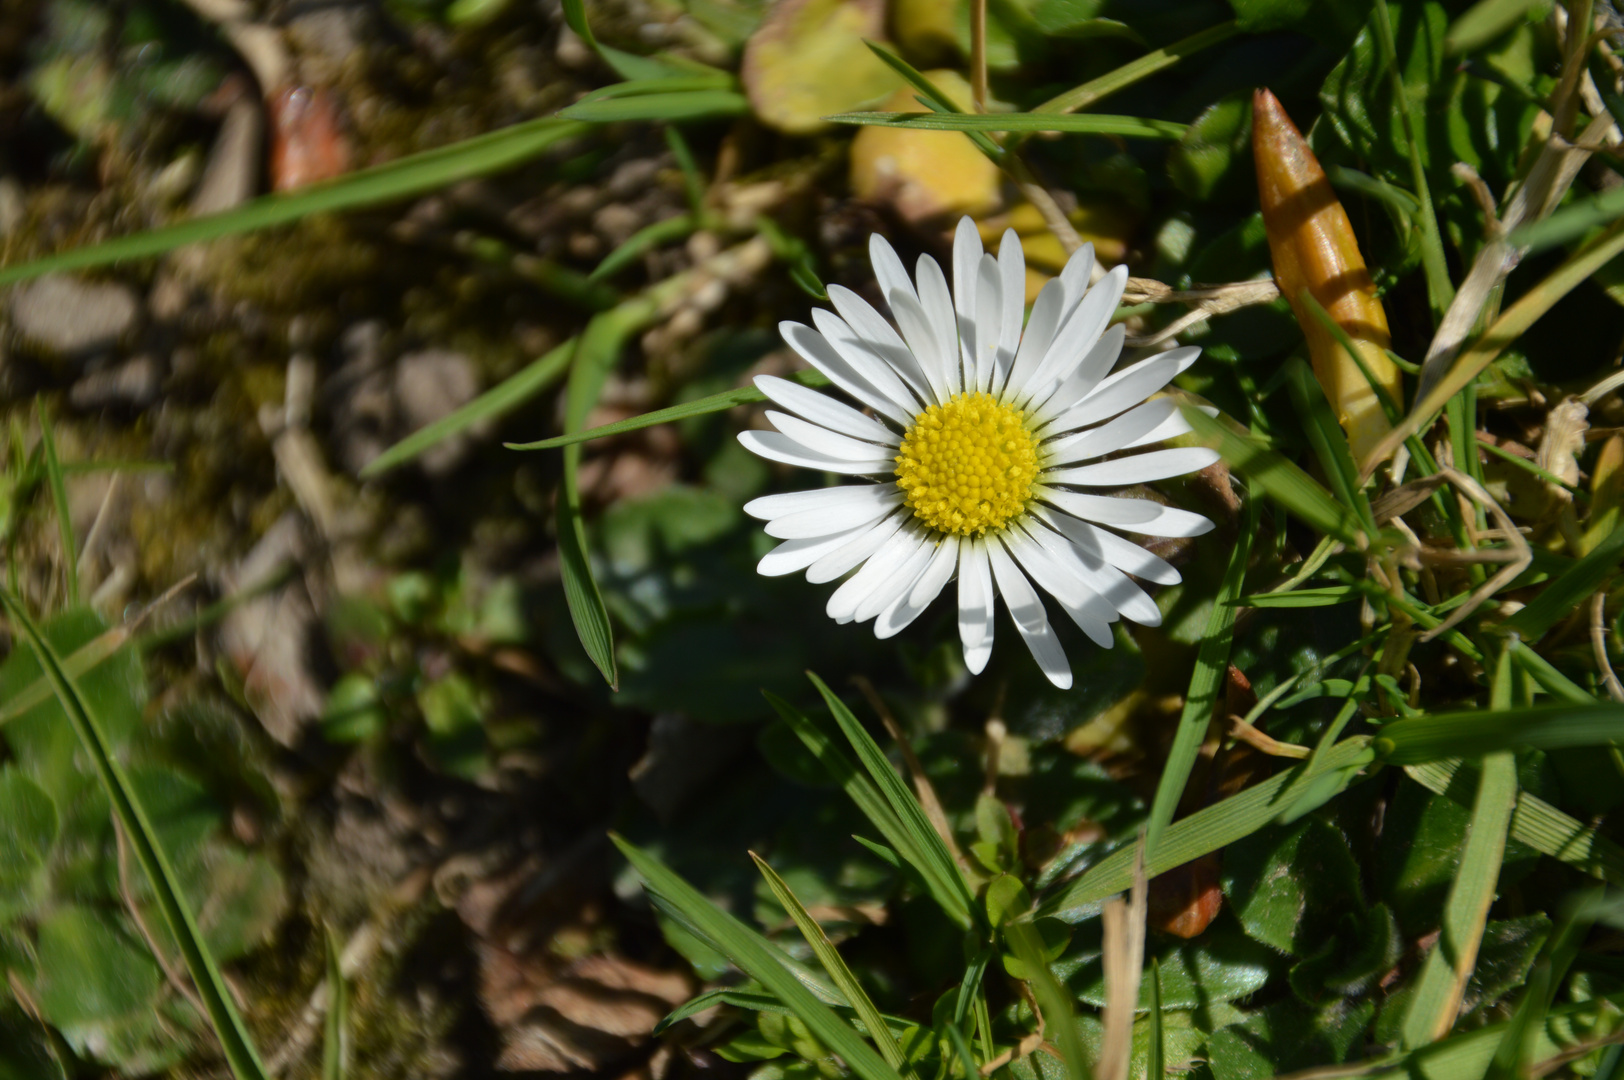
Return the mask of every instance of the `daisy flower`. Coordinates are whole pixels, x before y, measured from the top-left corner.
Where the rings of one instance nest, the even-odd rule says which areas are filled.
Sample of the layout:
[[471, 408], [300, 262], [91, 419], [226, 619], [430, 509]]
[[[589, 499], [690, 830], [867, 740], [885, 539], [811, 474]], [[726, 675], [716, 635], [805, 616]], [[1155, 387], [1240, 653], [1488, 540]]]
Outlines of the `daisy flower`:
[[1071, 670], [1038, 592], [1047, 592], [1092, 641], [1109, 649], [1118, 616], [1155, 627], [1162, 616], [1136, 580], [1172, 585], [1181, 579], [1173, 566], [1118, 533], [1187, 538], [1210, 530], [1211, 522], [1195, 513], [1099, 491], [1178, 476], [1212, 465], [1219, 455], [1206, 448], [1166, 448], [1121, 455], [1190, 431], [1171, 398], [1146, 400], [1196, 360], [1198, 348], [1176, 348], [1112, 373], [1125, 339], [1122, 325], [1107, 327], [1124, 291], [1127, 270], [1120, 265], [1089, 287], [1094, 252], [1086, 244], [1041, 291], [1023, 328], [1026, 265], [1018, 236], [1006, 231], [996, 258], [985, 252], [969, 217], [958, 224], [953, 251], [953, 289], [935, 260], [921, 255], [913, 281], [885, 238], [871, 237], [870, 260], [895, 325], [849, 289], [829, 287], [834, 312], [814, 310], [812, 327], [789, 321], [779, 324], [786, 343], [866, 411], [791, 381], [763, 374], [754, 383], [781, 411], [766, 412], [776, 431], [745, 431], [738, 438], [749, 451], [773, 461], [859, 478], [859, 483], [756, 498], [744, 508], [781, 542], [757, 567], [767, 577], [805, 571], [808, 582], [827, 583], [851, 574], [828, 599], [827, 614], [841, 623], [874, 619], [877, 638], [890, 638], [916, 619], [955, 577], [965, 663], [976, 674], [988, 663], [994, 635], [994, 598], [1001, 595], [1035, 660], [1056, 687], [1071, 686]]

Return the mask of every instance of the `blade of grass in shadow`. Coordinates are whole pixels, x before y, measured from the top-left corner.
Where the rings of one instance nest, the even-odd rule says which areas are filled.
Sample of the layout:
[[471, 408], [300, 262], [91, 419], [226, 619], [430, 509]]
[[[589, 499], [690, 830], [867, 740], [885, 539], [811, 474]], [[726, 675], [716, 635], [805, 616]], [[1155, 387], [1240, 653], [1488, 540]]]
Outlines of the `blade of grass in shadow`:
[[341, 947], [330, 925], [325, 932], [327, 984], [329, 988], [329, 999], [324, 1029], [322, 1080], [344, 1080], [347, 1072], [349, 1019], [349, 990], [341, 968]]
[[1349, 444], [1318, 382], [1306, 363], [1296, 356], [1287, 361], [1285, 370], [1288, 388], [1305, 432], [1336, 498], [1342, 506], [1355, 508], [1368, 534], [1375, 534], [1376, 524], [1370, 504], [1363, 490]]
[[1005, 940], [1030, 977], [1031, 986], [1043, 1015], [1045, 1033], [1058, 1045], [1071, 1080], [1090, 1080], [1091, 1072], [1072, 1008], [1070, 996], [1046, 962], [1042, 943], [1037, 932], [1029, 922], [1013, 922], [1003, 928]]
[[900, 1074], [860, 1037], [854, 1029], [812, 994], [774, 955], [753, 931], [709, 900], [653, 856], [612, 833], [611, 838], [653, 892], [661, 894], [669, 904], [680, 910], [697, 929], [738, 967], [785, 1003], [827, 1049], [839, 1056], [861, 1080], [901, 1080]]
[[[764, 691], [764, 696], [856, 805], [883, 835], [895, 856], [912, 869], [935, 901], [961, 928], [968, 929], [974, 921], [964, 898], [963, 880], [955, 866], [951, 880], [943, 876], [938, 864], [925, 853], [915, 830], [908, 827], [876, 784], [818, 723], [778, 696]], [[857, 836], [859, 842], [890, 862], [877, 844]]]
[[751, 852], [751, 857], [776, 898], [793, 920], [824, 969], [845, 996], [888, 1064], [900, 1073], [908, 1073], [900, 1048], [892, 1038], [881, 1015], [822, 928], [811, 916], [779, 875], [759, 856]]
[[266, 1071], [217, 964], [208, 947], [150, 819], [108, 741], [95, 714], [59, 656], [13, 593], [0, 589], [0, 600], [20, 637], [28, 643], [57, 696], [97, 776], [151, 886], [155, 900], [180, 951], [197, 994], [216, 1033], [228, 1065], [236, 1080], [267, 1080]]
[[41, 407], [39, 412], [42, 445], [47, 481], [59, 527], [59, 535], [65, 573], [66, 593], [71, 605], [79, 604], [79, 590], [77, 569], [78, 553], [61, 463], [59, 459], [53, 428], [47, 411]]
[[1184, 58], [1234, 37], [1239, 31], [1238, 22], [1228, 21], [1198, 32], [1150, 53], [1067, 91], [1036, 107], [1033, 112], [1061, 114], [1077, 111], [1163, 70], [1177, 63]]
[[[1496, 887], [1518, 791], [1515, 758], [1509, 751], [1498, 751], [1484, 757], [1464, 850], [1444, 906], [1439, 940], [1427, 956], [1405, 1017], [1401, 1037], [1403, 1046], [1411, 1050], [1443, 1038], [1455, 1023], [1465, 989], [1475, 964]], [[1490, 709], [1502, 713], [1510, 710], [1514, 666], [1508, 642], [1496, 662], [1490, 695]]]
[[950, 914], [958, 918], [960, 910], [969, 923], [979, 922], [983, 910], [975, 901], [952, 854], [920, 805], [914, 792], [909, 789], [882, 750], [848, 708], [816, 675], [808, 672], [808, 676], [819, 692], [874, 783], [891, 808], [915, 848], [929, 863], [934, 874], [948, 885], [957, 906]]
[[1213, 716], [1219, 690], [1224, 685], [1237, 611], [1232, 601], [1241, 594], [1250, 547], [1258, 523], [1260, 502], [1255, 496], [1249, 499], [1230, 554], [1229, 562], [1200, 643], [1185, 702], [1157, 788], [1146, 825], [1145, 846], [1148, 858], [1156, 849], [1175, 812]]
[[1217, 449], [1227, 463], [1244, 477], [1307, 524], [1349, 545], [1357, 545], [1360, 531], [1356, 516], [1351, 509], [1340, 504], [1305, 471], [1276, 452], [1268, 450], [1231, 430], [1220, 420], [1208, 417], [1197, 409], [1186, 407], [1182, 411], [1198, 438]]
[[[754, 386], [745, 386], [580, 432], [562, 435], [529, 443], [507, 443], [507, 448], [520, 451], [547, 450], [609, 437], [649, 427], [722, 411], [738, 406], [766, 400], [765, 395]], [[821, 387], [829, 385], [827, 377], [813, 369], [792, 373], [787, 378], [804, 386]]]
[[1153, 957], [1148, 982], [1150, 996], [1149, 1021], [1149, 1045], [1147, 1050], [1145, 1076], [1149, 1080], [1164, 1080], [1166, 1074], [1161, 989], [1158, 959]]
[[559, 142], [591, 130], [588, 125], [555, 117], [544, 117], [291, 192], [257, 198], [231, 210], [74, 249], [0, 270], [0, 285], [11, 284], [51, 272], [86, 268], [159, 255], [184, 246], [293, 222], [313, 214], [345, 210], [405, 198], [516, 166], [536, 157]]
[[749, 103], [745, 96], [736, 90], [708, 89], [644, 94], [620, 97], [605, 97], [568, 106], [559, 111], [558, 116], [564, 119], [592, 123], [636, 122], [662, 122], [733, 118], [748, 113]]
[[687, 212], [641, 228], [612, 251], [588, 275], [587, 280], [597, 282], [611, 276], [655, 248], [685, 238], [701, 227], [701, 215]]
[[[982, 115], [955, 113], [851, 112], [825, 116], [825, 121], [851, 125], [924, 130], [943, 130], [967, 132], [1070, 133], [1161, 140], [1178, 140], [1187, 133], [1187, 124], [1129, 116], [1090, 114], [1069, 115], [1034, 113], [1003, 113]], [[560, 115], [577, 115], [567, 111]]]
[[1455, 757], [1467, 757], [1525, 748], [1543, 750], [1604, 745], [1624, 739], [1624, 704], [1607, 702], [1585, 704], [1561, 703], [1497, 710], [1442, 713], [1393, 722], [1384, 726], [1373, 744], [1379, 756], [1396, 765], [1418, 764]]
[[[1292, 781], [1308, 772], [1308, 761], [1276, 775], [1169, 825], [1155, 851], [1147, 851], [1145, 874], [1152, 877], [1242, 839], [1271, 822], [1279, 811], [1278, 798]], [[1104, 899], [1131, 887], [1135, 848], [1123, 847], [1039, 903], [1037, 917], [1057, 917], [1073, 923], [1092, 914]], [[1360, 768], [1374, 759], [1367, 736], [1354, 736], [1330, 748], [1319, 765], [1319, 772]]]
[[1624, 527], [1609, 534], [1592, 550], [1559, 576], [1546, 584], [1539, 596], [1511, 616], [1503, 625], [1503, 630], [1517, 633], [1524, 641], [1536, 642], [1553, 626], [1570, 615], [1597, 590], [1624, 557]]

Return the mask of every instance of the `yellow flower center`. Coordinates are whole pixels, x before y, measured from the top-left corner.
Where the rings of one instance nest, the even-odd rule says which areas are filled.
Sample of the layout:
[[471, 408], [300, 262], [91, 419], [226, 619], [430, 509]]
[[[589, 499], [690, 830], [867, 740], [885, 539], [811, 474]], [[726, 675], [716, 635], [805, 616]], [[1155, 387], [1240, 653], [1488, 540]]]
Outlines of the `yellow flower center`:
[[929, 527], [943, 533], [980, 536], [989, 529], [998, 530], [1025, 509], [1038, 468], [1037, 441], [1024, 425], [1024, 411], [999, 403], [985, 392], [955, 395], [945, 405], [933, 405], [917, 416], [906, 432], [896, 459], [896, 479], [916, 517]]

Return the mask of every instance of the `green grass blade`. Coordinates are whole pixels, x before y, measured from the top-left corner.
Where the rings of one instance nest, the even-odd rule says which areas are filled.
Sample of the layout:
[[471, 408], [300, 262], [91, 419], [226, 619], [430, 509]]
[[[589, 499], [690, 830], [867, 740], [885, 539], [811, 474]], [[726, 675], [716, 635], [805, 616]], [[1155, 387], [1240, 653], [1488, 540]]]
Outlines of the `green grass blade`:
[[[825, 120], [835, 123], [905, 129], [962, 131], [966, 132], [1071, 133], [1160, 140], [1179, 140], [1187, 132], [1187, 124], [1128, 116], [1092, 114], [1016, 113], [987, 114], [882, 112], [851, 112], [826, 116]], [[567, 110], [560, 115], [575, 115]]]
[[1220, 689], [1224, 685], [1237, 610], [1232, 601], [1241, 593], [1253, 535], [1256, 531], [1261, 503], [1255, 496], [1250, 498], [1231, 551], [1229, 561], [1200, 644], [1183, 709], [1157, 788], [1147, 822], [1145, 844], [1147, 859], [1155, 852], [1176, 811], [1210, 723]]
[[[1443, 1039], [1455, 1022], [1469, 976], [1473, 970], [1497, 884], [1518, 791], [1515, 758], [1508, 750], [1485, 756], [1463, 854], [1444, 905], [1440, 937], [1426, 959], [1403, 1023], [1401, 1043], [1410, 1050]], [[1490, 709], [1503, 713], [1510, 710], [1514, 666], [1509, 643], [1502, 650], [1495, 668], [1490, 695]]]
[[1198, 437], [1216, 448], [1228, 464], [1261, 490], [1257, 493], [1273, 498], [1310, 526], [1347, 544], [1357, 545], [1360, 528], [1354, 512], [1336, 501], [1329, 492], [1298, 466], [1277, 453], [1266, 449], [1229, 429], [1225, 424], [1193, 408], [1181, 410]]
[[1149, 1025], [1150, 1029], [1145, 1074], [1147, 1080], [1164, 1080], [1166, 1074], [1161, 990], [1158, 958], [1153, 957], [1148, 984], [1150, 996]]
[[625, 97], [649, 96], [700, 91], [737, 89], [738, 80], [727, 72], [714, 70], [707, 72], [634, 79], [601, 87], [582, 96], [576, 104], [580, 104]]
[[634, 262], [648, 252], [664, 245], [687, 237], [700, 227], [700, 215], [690, 213], [675, 216], [640, 229], [607, 255], [588, 276], [589, 281], [601, 281]]
[[1036, 107], [1033, 111], [1040, 113], [1070, 113], [1087, 107], [1104, 98], [1174, 65], [1184, 58], [1227, 40], [1240, 32], [1237, 21], [1227, 21], [1186, 37], [1076, 87]]
[[322, 1080], [344, 1080], [347, 1072], [349, 1019], [349, 996], [348, 985], [343, 975], [340, 961], [342, 949], [330, 925], [325, 933], [327, 982], [329, 999], [324, 1028]]
[[653, 79], [692, 74], [685, 66], [659, 58], [644, 57], [601, 44], [595, 37], [586, 14], [583, 0], [563, 0], [562, 5], [566, 21], [571, 30], [584, 40], [616, 73], [629, 80]]
[[79, 604], [79, 587], [77, 571], [78, 555], [74, 528], [65, 486], [63, 470], [59, 458], [52, 424], [47, 412], [42, 408], [39, 413], [41, 429], [41, 440], [47, 481], [58, 523], [68, 601], [72, 605]]
[[1003, 930], [1006, 941], [1027, 972], [1031, 974], [1030, 982], [1045, 1022], [1045, 1036], [1057, 1044], [1071, 1080], [1090, 1080], [1091, 1072], [1073, 1011], [1070, 997], [1045, 960], [1041, 939], [1030, 922], [1015, 922], [1005, 926]]
[[1580, 239], [1597, 227], [1611, 223], [1624, 214], [1624, 188], [1617, 188], [1593, 197], [1576, 200], [1545, 218], [1524, 225], [1512, 231], [1506, 239], [1514, 247], [1526, 248], [1531, 253], [1542, 251]]
[[369, 479], [414, 459], [431, 447], [471, 427], [509, 412], [542, 393], [561, 379], [568, 370], [580, 339], [576, 337], [567, 340], [496, 386], [459, 408], [413, 433], [387, 449], [360, 471], [361, 479]]
[[1553, 626], [1570, 615], [1596, 591], [1624, 558], [1624, 528], [1618, 528], [1602, 539], [1593, 550], [1582, 557], [1559, 576], [1546, 584], [1540, 595], [1514, 614], [1503, 625], [1504, 630], [1514, 632], [1527, 642], [1538, 641]]
[[266, 1071], [217, 964], [206, 943], [153, 826], [89, 704], [54, 649], [39, 630], [21, 603], [8, 591], [0, 589], [0, 599], [20, 637], [26, 641], [51, 684], [109, 800], [115, 816], [150, 883], [155, 900], [176, 943], [235, 1080], [268, 1080]]
[[816, 675], [809, 672], [808, 676], [818, 690], [872, 780], [889, 805], [917, 851], [928, 861], [934, 874], [948, 885], [955, 900], [955, 908], [948, 913], [958, 920], [978, 922], [982, 910], [972, 896], [953, 856], [920, 805], [913, 791], [908, 788], [883, 751], [849, 709]]
[[1550, 0], [1480, 0], [1452, 21], [1445, 38], [1444, 47], [1445, 56], [1453, 56], [1473, 51], [1489, 43], [1506, 31], [1527, 18], [1536, 7], [1548, 9]]
[[605, 98], [579, 102], [560, 110], [557, 116], [569, 120], [593, 123], [651, 121], [666, 122], [733, 118], [748, 113], [749, 105], [745, 95], [735, 90], [692, 90]]
[[[529, 443], [506, 443], [509, 449], [525, 451], [552, 449], [609, 437], [649, 427], [722, 411], [741, 405], [766, 400], [765, 395], [753, 386], [746, 386], [580, 432], [562, 435]], [[813, 369], [792, 373], [788, 378], [805, 386], [821, 387], [829, 385], [827, 377]]]
[[651, 889], [679, 911], [732, 962], [786, 1004], [828, 1050], [838, 1055], [861, 1080], [902, 1080], [898, 1072], [870, 1047], [853, 1028], [813, 995], [775, 956], [759, 936], [731, 915], [723, 911], [653, 856], [614, 834], [612, 840]]
[[[1312, 762], [1305, 762], [1169, 825], [1155, 851], [1147, 851], [1145, 874], [1152, 877], [1246, 837], [1271, 822], [1279, 811], [1278, 798], [1295, 778], [1305, 775]], [[1038, 904], [1038, 917], [1058, 917], [1074, 923], [1093, 913], [1104, 899], [1128, 889], [1132, 884], [1134, 848], [1128, 844]], [[1363, 767], [1374, 759], [1367, 736], [1354, 736], [1328, 749], [1318, 767], [1316, 774]]]
[[706, 185], [687, 140], [677, 126], [668, 126], [665, 130], [666, 141], [683, 177], [685, 193], [691, 214], [698, 216], [704, 211]]
[[1624, 704], [1609, 703], [1558, 703], [1485, 711], [1461, 711], [1395, 721], [1384, 726], [1373, 744], [1379, 756], [1396, 765], [1418, 764], [1456, 757], [1471, 757], [1515, 749], [1552, 749], [1603, 745], [1624, 739]]
[[953, 1023], [943, 1025], [963, 1068], [965, 1077], [975, 1077], [980, 1075], [980, 1065], [976, 1060], [962, 1031], [958, 1025]]
[[[938, 114], [951, 115], [966, 115], [929, 78], [891, 50], [872, 41], [864, 41], [868, 48], [919, 92], [921, 103]], [[1002, 163], [1006, 152], [984, 132], [972, 129], [966, 133], [973, 143], [993, 161]]]
[[765, 861], [752, 852], [751, 856], [775, 897], [793, 920], [820, 963], [850, 1004], [888, 1064], [900, 1073], [908, 1071], [901, 1051], [881, 1015], [822, 928], [811, 916], [783, 880]]
[[1594, 703], [1597, 699], [1564, 675], [1523, 641], [1513, 639], [1513, 655], [1521, 668], [1547, 692], [1561, 700], [1576, 704]]
[[1289, 592], [1256, 594], [1235, 598], [1231, 603], [1237, 607], [1274, 608], [1315, 608], [1332, 606], [1359, 600], [1363, 593], [1350, 586], [1328, 586], [1318, 588], [1300, 589]]
[[[1598, 832], [1595, 826], [1585, 824], [1546, 802], [1526, 792], [1520, 792], [1509, 835], [1514, 839], [1593, 877], [1618, 885], [1624, 885], [1624, 847]], [[1463, 805], [1469, 805], [1473, 788], [1455, 780], [1458, 774], [1469, 780], [1477, 770], [1457, 759], [1447, 759], [1420, 765], [1404, 766], [1406, 774], [1433, 792], [1444, 795]]]
[[1316, 378], [1305, 362], [1298, 357], [1291, 357], [1285, 368], [1287, 384], [1306, 434], [1337, 499], [1342, 506], [1355, 508], [1367, 533], [1374, 534], [1376, 530], [1374, 515], [1363, 490], [1349, 444]]
[[289, 193], [261, 197], [224, 212], [70, 250], [0, 270], [0, 285], [7, 285], [52, 272], [87, 268], [164, 254], [179, 247], [289, 223], [317, 213], [333, 212], [397, 200], [514, 167], [534, 158], [561, 141], [591, 130], [585, 124], [548, 116], [517, 125]]

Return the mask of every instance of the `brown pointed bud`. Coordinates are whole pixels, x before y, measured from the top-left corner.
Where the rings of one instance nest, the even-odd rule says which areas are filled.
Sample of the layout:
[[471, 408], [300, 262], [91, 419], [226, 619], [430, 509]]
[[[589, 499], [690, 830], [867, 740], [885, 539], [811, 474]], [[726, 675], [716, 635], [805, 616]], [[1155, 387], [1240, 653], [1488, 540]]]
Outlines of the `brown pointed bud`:
[[1305, 288], [1349, 338], [1373, 378], [1392, 402], [1402, 407], [1401, 375], [1384, 351], [1390, 343], [1387, 320], [1347, 216], [1312, 151], [1275, 96], [1266, 89], [1258, 89], [1253, 101], [1253, 143], [1261, 211], [1268, 236], [1277, 284], [1293, 309], [1307, 342], [1313, 370], [1349, 438], [1355, 460], [1362, 460], [1391, 427], [1371, 384], [1331, 333], [1300, 298]]

